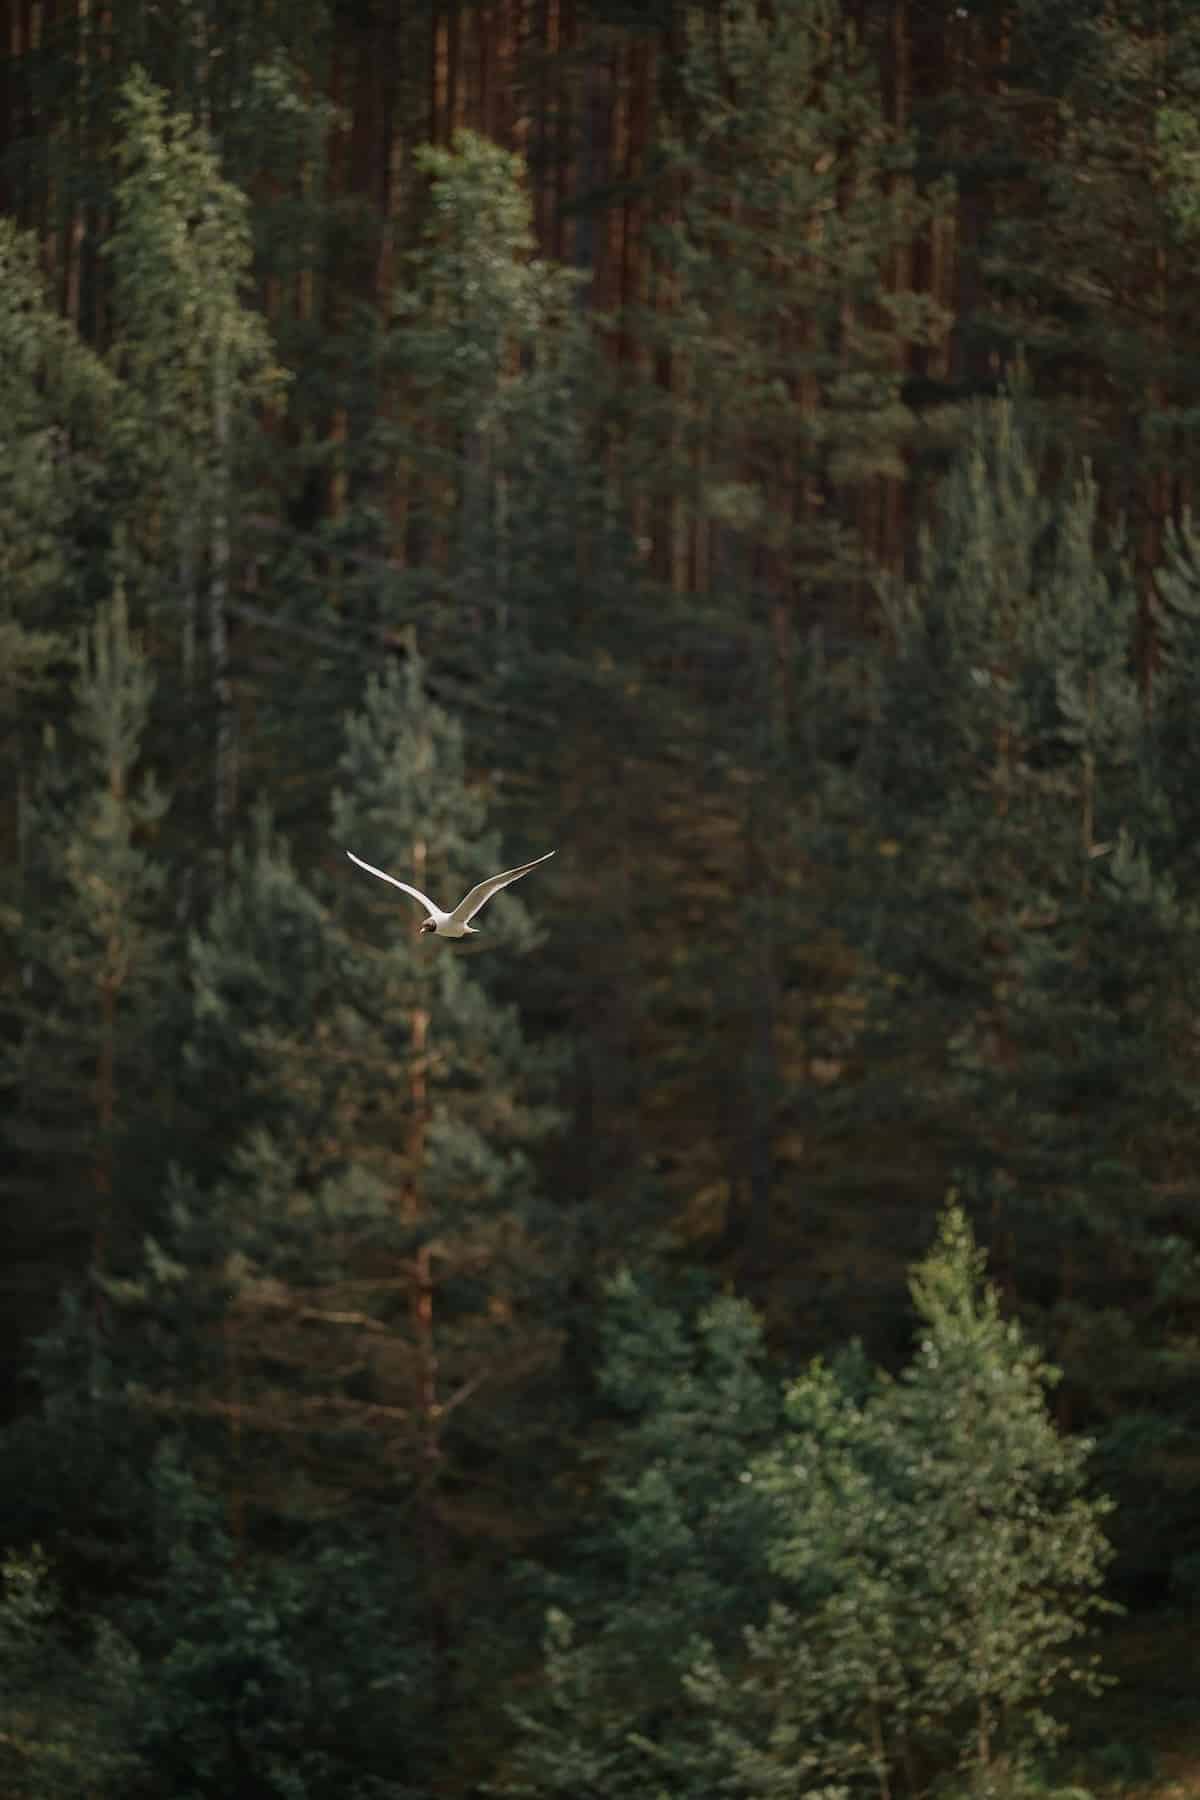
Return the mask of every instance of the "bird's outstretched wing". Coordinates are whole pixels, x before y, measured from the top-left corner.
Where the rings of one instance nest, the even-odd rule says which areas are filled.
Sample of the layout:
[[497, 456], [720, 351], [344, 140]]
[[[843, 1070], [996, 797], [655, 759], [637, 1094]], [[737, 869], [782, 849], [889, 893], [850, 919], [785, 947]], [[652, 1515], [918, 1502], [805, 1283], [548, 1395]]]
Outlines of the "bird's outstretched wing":
[[432, 916], [442, 917], [441, 910], [435, 906], [421, 890], [365, 862], [347, 850], [348, 857], [360, 867], [375, 876], [391, 884], [420, 902]]
[[496, 892], [530, 871], [556, 853], [552, 851], [543, 856], [511, 870], [492, 876], [473, 887], [454, 909], [450, 916], [456, 923], [465, 925]]

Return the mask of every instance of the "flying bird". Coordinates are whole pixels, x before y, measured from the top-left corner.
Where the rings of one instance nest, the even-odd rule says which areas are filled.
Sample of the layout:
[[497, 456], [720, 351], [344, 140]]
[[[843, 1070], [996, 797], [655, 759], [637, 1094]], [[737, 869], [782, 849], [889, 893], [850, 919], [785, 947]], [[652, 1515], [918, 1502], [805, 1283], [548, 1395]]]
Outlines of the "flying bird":
[[346, 851], [351, 860], [366, 871], [398, 888], [420, 902], [429, 915], [420, 927], [420, 934], [430, 932], [445, 938], [458, 939], [477, 934], [477, 928], [468, 923], [494, 894], [526, 874], [555, 853], [551, 851], [533, 861], [483, 880], [471, 889], [452, 911], [444, 912], [417, 888], [363, 861], [351, 852]]

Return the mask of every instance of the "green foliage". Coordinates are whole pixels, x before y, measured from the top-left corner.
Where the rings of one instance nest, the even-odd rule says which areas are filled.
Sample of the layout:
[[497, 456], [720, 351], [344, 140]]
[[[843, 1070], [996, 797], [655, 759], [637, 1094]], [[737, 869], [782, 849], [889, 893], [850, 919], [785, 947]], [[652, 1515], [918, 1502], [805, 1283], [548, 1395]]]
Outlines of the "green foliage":
[[35, 1547], [28, 1555], [7, 1555], [0, 1571], [0, 1781], [11, 1800], [84, 1800], [87, 1796], [125, 1795], [143, 1771], [134, 1747], [136, 1702], [141, 1670], [129, 1642], [103, 1620], [89, 1628], [85, 1648], [75, 1641], [43, 1553]]
[[[192, 1014], [182, 1082], [188, 1121], [194, 1121], [195, 1147], [187, 1159], [187, 1167], [201, 1179], [227, 1167], [230, 1149], [256, 1129], [280, 1132], [294, 1139], [302, 1130], [307, 1098], [279, 1079], [271, 1061], [275, 1044], [303, 1039], [328, 1004], [336, 976], [321, 903], [301, 879], [289, 851], [261, 804], [252, 822], [249, 840], [233, 846], [227, 882], [210, 908], [202, 929], [192, 934], [187, 952]], [[206, 1128], [210, 1109], [216, 1109], [225, 1124], [222, 1140], [214, 1144]]]
[[1060, 1437], [1047, 1414], [1046, 1392], [1055, 1375], [1000, 1308], [963, 1213], [948, 1207], [935, 1246], [912, 1274], [920, 1346], [899, 1379], [865, 1379], [861, 1367], [816, 1365], [790, 1387], [782, 1420], [756, 1370], [758, 1335], [745, 1310], [722, 1302], [703, 1313], [692, 1353], [677, 1319], [633, 1304], [637, 1290], [618, 1285], [606, 1386], [647, 1406], [626, 1447], [643, 1469], [633, 1481], [609, 1473], [611, 1583], [587, 1602], [588, 1632], [559, 1611], [549, 1621], [546, 1708], [522, 1712], [523, 1735], [504, 1793], [565, 1794], [572, 1780], [600, 1782], [602, 1792], [646, 1792], [656, 1766], [669, 1793], [918, 1792], [935, 1772], [960, 1769], [979, 1795], [997, 1792], [1023, 1757], [1062, 1729], [1041, 1702], [1068, 1686], [1099, 1680], [1075, 1642], [1097, 1609], [1109, 1550], [1100, 1525], [1110, 1505], [1085, 1496], [1087, 1443]]
[[423, 145], [416, 154], [416, 167], [428, 184], [428, 205], [420, 244], [409, 257], [411, 286], [395, 298], [396, 320], [404, 329], [398, 344], [404, 370], [449, 424], [477, 433], [483, 445], [503, 426], [506, 412], [528, 381], [521, 353], [534, 352], [540, 362], [553, 357], [581, 277], [534, 256], [531, 207], [524, 188], [522, 160], [474, 133], [459, 131], [449, 149]]
[[922, 578], [889, 608], [896, 651], [878, 657], [857, 780], [841, 793], [862, 885], [843, 896], [842, 924], [863, 953], [865, 1079], [852, 1104], [903, 1118], [948, 1176], [968, 1172], [992, 1207], [994, 1241], [1023, 1304], [1049, 1309], [1044, 1325], [1074, 1393], [1108, 1412], [1125, 1381], [1104, 1309], [1138, 1304], [1147, 1356], [1177, 1354], [1159, 1277], [1167, 1236], [1181, 1240], [1170, 1264], [1187, 1283], [1191, 1236], [1164, 1195], [1184, 1174], [1196, 1141], [1194, 1042], [1180, 1024], [1197, 1000], [1192, 980], [1200, 915], [1177, 884], [1190, 785], [1159, 743], [1178, 742], [1185, 710], [1164, 682], [1163, 712], [1146, 719], [1130, 652], [1136, 598], [1120, 548], [1097, 550], [1096, 487], [1087, 477], [1056, 498], [1041, 487], [1034, 437], [1008, 403], [976, 415], [961, 457], [945, 481], [938, 534], [927, 536]]
[[[1197, 34], [1188, 8], [1061, 6], [864, 9], [861, 38], [835, 0], [527, 9], [515, 61], [509, 8], [152, 8], [18, 8], [0, 174], [37, 240], [0, 228], [0, 794], [0, 1001], [6, 1330], [41, 1324], [63, 1279], [90, 1277], [35, 1348], [37, 1409], [2, 1436], [11, 1541], [52, 1547], [69, 1615], [22, 1550], [1, 1624], [4, 1791], [412, 1795], [478, 1787], [535, 1795], [1019, 1792], [1091, 1677], [1076, 1651], [1106, 1557], [1070, 1424], [1092, 1431], [1124, 1582], [1152, 1578], [1182, 1608], [1196, 1592], [1197, 1201], [1200, 549], [1183, 506], [1194, 483]], [[857, 1329], [898, 1360], [902, 1267], [946, 1181], [959, 1180], [988, 1242], [1002, 1307], [955, 1212], [914, 1278], [922, 1345], [896, 1380], [851, 1349], [779, 1392], [764, 1346], [812, 1349]], [[417, 906], [345, 862], [349, 847], [447, 897], [519, 854], [561, 854], [488, 910], [466, 946], [416, 938]], [[978, 410], [936, 495], [919, 478], [953, 433], [914, 398], [995, 384], [997, 344], [1026, 343], [1036, 399]], [[681, 1317], [654, 1299], [664, 1252], [689, 1282], [706, 1262], [765, 1301], [765, 1328], [732, 1292]], [[530, 148], [531, 166], [472, 132], [411, 148], [479, 104]], [[911, 559], [879, 612], [869, 541]], [[534, 209], [570, 247], [571, 269], [542, 255]], [[116, 1631], [111, 1690], [90, 1626]], [[1113, 525], [1113, 493], [1134, 498], [1128, 545]], [[1063, 1366], [1057, 1386], [1013, 1317]], [[960, 284], [953, 338], [937, 305]]]
[[[1054, 396], [1047, 424], [1071, 455], [1091, 455], [1109, 493], [1136, 518], [1155, 481], [1172, 481], [1200, 401], [1197, 363], [1186, 351], [1195, 310], [1190, 290], [1195, 261], [1195, 116], [1200, 90], [1200, 50], [1189, 6], [1065, 9], [1043, 0], [1020, 8], [1023, 19], [1012, 40], [1015, 86], [1024, 90], [1019, 103], [979, 101], [969, 138], [972, 154], [962, 173], [983, 169], [990, 217], [978, 248], [978, 298], [964, 327], [984, 351], [1019, 346], [1034, 370], [1036, 385]], [[1160, 555], [1159, 533], [1172, 508], [1159, 510], [1139, 556], [1139, 586], [1146, 614], [1152, 605], [1150, 566]], [[1014, 92], [1002, 79], [996, 96]]]
[[1176, 105], [1168, 105], [1159, 108], [1156, 123], [1156, 139], [1167, 176], [1167, 207], [1179, 234], [1185, 240], [1194, 239], [1200, 227], [1200, 135], [1193, 113]]
[[697, 1668], [690, 1691], [715, 1714], [714, 1747], [747, 1795], [775, 1792], [786, 1767], [800, 1767], [814, 1786], [911, 1786], [918, 1771], [957, 1762], [978, 1794], [994, 1793], [1011, 1779], [1006, 1770], [1061, 1729], [1039, 1702], [1070, 1683], [1095, 1683], [1094, 1665], [1073, 1644], [1096, 1609], [1109, 1551], [1099, 1523], [1110, 1508], [1082, 1491], [1088, 1444], [1059, 1437], [1047, 1414], [1046, 1389], [1055, 1374], [1001, 1314], [962, 1212], [952, 1206], [942, 1218], [937, 1244], [912, 1276], [921, 1342], [900, 1380], [884, 1382], [861, 1406], [850, 1403], [820, 1366], [789, 1391], [789, 1433], [753, 1470], [780, 1507], [770, 1560], [787, 1596], [747, 1639], [749, 1670], [731, 1675], [709, 1656]]
[[[237, 521], [238, 475], [246, 469], [254, 415], [277, 390], [280, 378], [266, 321], [246, 300], [252, 250], [246, 196], [223, 176], [209, 135], [189, 114], [169, 112], [162, 94], [137, 70], [123, 84], [115, 228], [105, 247], [112, 264], [117, 329], [110, 359], [122, 375], [129, 403], [127, 426], [138, 474], [138, 499], [119, 549], [123, 565], [164, 637], [177, 643], [184, 707], [183, 741], [199, 751], [198, 726], [211, 732], [213, 817], [219, 840], [229, 831], [237, 792], [237, 758], [227, 615]], [[202, 676], [211, 701], [197, 713], [195, 686]]]
[[142, 749], [154, 683], [141, 640], [129, 627], [124, 597], [120, 590], [77, 644], [72, 730], [61, 742], [48, 732], [25, 826], [28, 844], [17, 908], [3, 923], [13, 965], [23, 976], [6, 991], [7, 1040], [1, 1066], [7, 1090], [17, 1098], [5, 1124], [8, 1141], [16, 1154], [7, 1179], [23, 1192], [37, 1191], [53, 1170], [59, 1223], [77, 1263], [81, 1233], [101, 1263], [112, 1251], [111, 1235], [128, 1233], [130, 1197], [121, 1192], [144, 1094], [155, 1087], [155, 1041], [167, 977], [162, 927], [163, 871], [148, 846], [166, 810], [166, 799], [142, 764]]
[[[554, 1120], [547, 1103], [552, 1063], [524, 1048], [515, 1010], [490, 998], [485, 973], [492, 946], [518, 951], [533, 940], [519, 898], [499, 897], [465, 955], [416, 934], [420, 909], [346, 860], [346, 845], [446, 893], [463, 890], [501, 860], [478, 797], [466, 784], [461, 731], [424, 695], [419, 664], [370, 683], [362, 712], [350, 718], [332, 809], [338, 838], [330, 875], [314, 891], [260, 811], [252, 841], [234, 852], [228, 882], [190, 946], [192, 1007], [180, 1091], [180, 1169], [165, 1190], [138, 1277], [113, 1298], [125, 1310], [128, 1366], [160, 1408], [187, 1403], [200, 1442], [226, 1455], [225, 1432], [236, 1432], [248, 1508], [284, 1518], [351, 1514], [363, 1520], [391, 1495], [419, 1503], [433, 1443], [438, 1479], [463, 1480], [518, 1440], [529, 1465], [511, 1476], [514, 1493], [530, 1483], [551, 1429], [523, 1411], [523, 1391], [557, 1357], [556, 1293], [560, 1260], [535, 1189], [530, 1155]], [[501, 1492], [489, 1525], [503, 1535], [511, 1503]], [[224, 1124], [220, 1143], [205, 1126], [215, 1108]], [[157, 1340], [153, 1359], [134, 1347], [150, 1331]]]
[[705, 477], [696, 499], [734, 540], [767, 547], [811, 578], [838, 581], [858, 570], [854, 544], [804, 493], [804, 483], [826, 481], [838, 488], [899, 469], [899, 453], [913, 423], [899, 399], [897, 345], [935, 341], [945, 325], [936, 308], [886, 281], [890, 258], [929, 220], [929, 205], [903, 177], [911, 166], [912, 145], [888, 124], [880, 99], [877, 74], [837, 7], [822, 0], [788, 0], [766, 13], [751, 0], [726, 0], [709, 14], [693, 9], [677, 74], [680, 122], [664, 151], [680, 178], [681, 217], [660, 234], [664, 264], [677, 286], [677, 302], [660, 317], [667, 344], [688, 370], [687, 403], [680, 424], [702, 452]]
[[1058, 1377], [1014, 1321], [1003, 1319], [995, 1289], [983, 1283], [983, 1262], [962, 1212], [952, 1205], [942, 1218], [937, 1244], [913, 1275], [912, 1290], [922, 1336], [914, 1363], [880, 1401], [885, 1448], [892, 1448], [896, 1472], [910, 1484], [905, 1497], [909, 1519], [926, 1533], [932, 1657], [925, 1688], [928, 1709], [944, 1716], [964, 1712], [970, 1719], [959, 1754], [981, 1792], [994, 1780], [992, 1764], [1001, 1748], [1018, 1748], [1025, 1732], [1045, 1740], [1056, 1728], [1036, 1703], [1068, 1682], [1090, 1681], [1091, 1661], [1081, 1658], [1074, 1644], [1092, 1614], [1105, 1605], [1099, 1595], [1110, 1553], [1100, 1524], [1112, 1504], [1087, 1497], [1084, 1485], [1090, 1443], [1058, 1434], [1048, 1414], [1047, 1390]]
[[589, 429], [607, 384], [603, 363], [579, 309], [581, 275], [535, 253], [532, 208], [521, 160], [471, 132], [458, 132], [449, 150], [426, 145], [414, 159], [424, 185], [419, 240], [410, 252], [377, 348], [376, 379], [383, 378], [389, 399], [371, 440], [408, 472], [409, 535], [427, 549], [417, 591], [431, 580], [456, 596], [455, 621], [434, 615], [422, 648], [437, 649], [446, 627], [455, 633], [481, 685], [503, 703], [517, 697], [540, 708], [545, 703], [540, 684], [530, 683], [530, 660], [546, 671], [588, 659], [571, 635], [580, 604], [562, 594], [564, 561], [575, 564], [585, 591], [601, 587], [611, 603], [624, 604], [622, 585], [587, 567], [587, 544], [602, 533], [611, 557], [620, 534], [605, 526], [597, 437]]
[[0, 220], [0, 413], [6, 426], [0, 456], [0, 729], [7, 739], [18, 699], [28, 710], [28, 690], [45, 679], [48, 664], [63, 653], [62, 623], [74, 613], [67, 600], [82, 576], [76, 534], [95, 501], [99, 472], [95, 452], [104, 438], [104, 417], [117, 401], [115, 385], [103, 367], [53, 311], [37, 264], [36, 241]]
[[762, 1590], [762, 1506], [740, 1483], [747, 1459], [777, 1425], [780, 1401], [766, 1364], [760, 1323], [745, 1302], [723, 1297], [703, 1307], [690, 1330], [667, 1309], [655, 1305], [627, 1273], [612, 1282], [604, 1321], [602, 1389], [631, 1418], [606, 1473], [606, 1489], [616, 1510], [611, 1546], [638, 1596], [633, 1617], [623, 1621], [631, 1639], [656, 1643], [667, 1667], [695, 1632], [732, 1634], [738, 1613], [753, 1608]]
[[545, 1643], [545, 1687], [537, 1703], [513, 1709], [522, 1734], [496, 1791], [512, 1795], [645, 1794], [648, 1777], [644, 1738], [679, 1746], [697, 1736], [697, 1725], [681, 1713], [682, 1683], [700, 1633], [729, 1646], [766, 1603], [769, 1522], [762, 1494], [743, 1479], [747, 1464], [779, 1425], [781, 1397], [765, 1366], [760, 1324], [744, 1301], [713, 1299], [686, 1323], [627, 1273], [610, 1283], [604, 1320], [602, 1388], [625, 1422], [609, 1444], [602, 1486], [603, 1510], [573, 1573], [554, 1582]]
[[333, 1543], [314, 1546], [304, 1555], [242, 1564], [213, 1507], [170, 1451], [161, 1454], [152, 1475], [155, 1548], [162, 1561], [156, 1578], [125, 1611], [127, 1629], [142, 1649], [144, 1672], [136, 1735], [152, 1791], [197, 1800], [247, 1790], [291, 1800], [346, 1795], [355, 1800], [401, 1800], [419, 1790], [405, 1773], [417, 1761], [424, 1722], [426, 1671], [400, 1583], [386, 1579], [377, 1559]]
[[116, 197], [119, 220], [106, 248], [113, 265], [116, 308], [120, 323], [113, 359], [137, 397], [146, 468], [184, 464], [177, 477], [196, 481], [213, 457], [224, 475], [223, 415], [233, 407], [247, 412], [276, 379], [266, 321], [245, 303], [251, 256], [247, 197], [222, 176], [208, 133], [186, 113], [170, 111], [163, 95], [141, 72], [133, 72], [124, 83]]

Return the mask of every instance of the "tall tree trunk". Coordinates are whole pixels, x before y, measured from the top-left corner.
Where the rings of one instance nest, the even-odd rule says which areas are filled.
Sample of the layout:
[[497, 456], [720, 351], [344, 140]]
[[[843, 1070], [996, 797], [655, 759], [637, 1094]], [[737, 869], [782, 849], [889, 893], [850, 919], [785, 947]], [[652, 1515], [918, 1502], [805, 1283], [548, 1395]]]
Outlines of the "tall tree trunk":
[[113, 967], [120, 949], [111, 941], [107, 948], [99, 986], [100, 1012], [100, 1036], [95, 1080], [97, 1138], [94, 1171], [96, 1210], [91, 1258], [97, 1271], [103, 1272], [108, 1260], [111, 1237], [113, 1200], [113, 1173], [112, 1140], [115, 1117], [115, 1064], [116, 1011], [119, 979]]
[[[415, 1407], [417, 1423], [417, 1517], [426, 1592], [426, 1614], [435, 1712], [442, 1718], [449, 1716], [453, 1695], [452, 1641], [446, 1578], [447, 1559], [445, 1533], [438, 1502], [442, 1459], [439, 1372], [435, 1309], [436, 1288], [432, 1243], [428, 1240], [418, 1249], [412, 1264], [411, 1308], [415, 1369]], [[426, 1212], [423, 1179], [429, 1111], [428, 1087], [430, 1012], [422, 997], [410, 1013], [410, 1120], [407, 1150], [409, 1174], [408, 1213], [418, 1223]], [[414, 883], [426, 887], [427, 845], [421, 838], [413, 846]]]
[[774, 901], [768, 864], [760, 837], [765, 824], [758, 808], [752, 808], [747, 837], [746, 871], [747, 891], [751, 897], [753, 944], [748, 1040], [744, 1054], [744, 1094], [746, 1207], [744, 1253], [747, 1270], [760, 1275], [769, 1270], [771, 1255], [771, 1220], [778, 1077], [776, 1064], [775, 1037], [777, 1005]]
[[229, 503], [232, 486], [230, 403], [225, 345], [218, 344], [214, 372], [215, 473], [210, 545], [209, 618], [210, 673], [215, 713], [214, 788], [214, 824], [218, 845], [225, 846], [231, 827], [236, 797], [236, 731], [228, 640], [230, 537]]

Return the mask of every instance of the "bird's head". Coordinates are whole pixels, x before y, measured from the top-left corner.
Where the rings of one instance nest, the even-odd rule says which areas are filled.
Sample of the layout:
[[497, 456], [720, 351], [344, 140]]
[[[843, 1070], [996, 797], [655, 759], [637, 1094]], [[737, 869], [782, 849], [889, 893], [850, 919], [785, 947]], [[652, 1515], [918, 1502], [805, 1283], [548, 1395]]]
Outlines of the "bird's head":
[[431, 918], [425, 920], [419, 928], [419, 935], [421, 935], [435, 931], [436, 925], [434, 920]]

